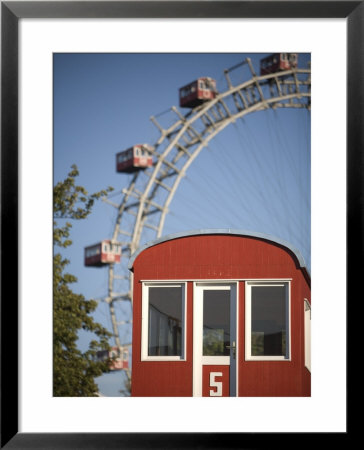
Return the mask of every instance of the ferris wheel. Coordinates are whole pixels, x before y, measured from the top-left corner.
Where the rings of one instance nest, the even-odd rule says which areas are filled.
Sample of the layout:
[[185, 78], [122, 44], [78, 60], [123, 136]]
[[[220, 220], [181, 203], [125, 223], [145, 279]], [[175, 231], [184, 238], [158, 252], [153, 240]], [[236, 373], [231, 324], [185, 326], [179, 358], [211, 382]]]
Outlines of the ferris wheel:
[[[124, 371], [130, 381], [131, 372], [127, 363], [129, 343], [125, 339], [122, 328], [131, 324], [131, 306], [132, 300], [130, 275], [127, 267], [130, 256], [146, 242], [158, 238], [162, 235], [171, 203], [189, 168], [203, 149], [208, 147], [211, 141], [229, 125], [244, 122], [246, 116], [260, 111], [284, 109], [305, 109], [310, 111], [311, 101], [311, 67], [298, 68], [297, 54], [287, 53], [277, 53], [261, 60], [259, 74], [257, 74], [249, 57], [224, 72], [226, 88], [218, 92], [216, 80], [208, 77], [201, 77], [179, 89], [179, 108], [173, 106], [163, 114], [164, 125], [160, 115], [152, 116], [151, 120], [158, 130], [159, 136], [155, 143], [138, 143], [116, 155], [116, 172], [129, 174], [128, 184], [119, 192], [110, 195], [103, 200], [116, 209], [116, 215], [112, 237], [96, 245], [85, 249], [85, 264], [91, 266], [108, 266], [108, 294], [104, 300], [109, 308], [115, 345], [112, 350], [118, 354], [118, 361], [112, 369]], [[248, 79], [232, 77], [243, 66], [247, 67], [249, 72]], [[123, 312], [123, 321], [117, 316], [115, 306], [120, 302], [126, 306]]]

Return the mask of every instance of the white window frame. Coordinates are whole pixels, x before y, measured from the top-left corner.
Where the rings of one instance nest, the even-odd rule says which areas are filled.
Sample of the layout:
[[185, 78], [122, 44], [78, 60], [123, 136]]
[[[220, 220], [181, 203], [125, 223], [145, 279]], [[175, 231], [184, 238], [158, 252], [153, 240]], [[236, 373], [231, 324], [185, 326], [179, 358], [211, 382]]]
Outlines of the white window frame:
[[[284, 281], [271, 279], [271, 280], [262, 282], [258, 281], [246, 281], [245, 284], [245, 361], [291, 361], [291, 283], [288, 279]], [[251, 292], [252, 292], [251, 288], [255, 286], [281, 286], [283, 285], [287, 285], [286, 316], [287, 327], [286, 346], [286, 356], [257, 356], [251, 355]]]
[[305, 366], [311, 373], [311, 305], [307, 299], [305, 297], [304, 302], [304, 350]]
[[[200, 329], [194, 338], [194, 346], [198, 342], [200, 347], [201, 357], [201, 361], [202, 365], [230, 365], [230, 356], [203, 356], [203, 340], [202, 336], [203, 322], [203, 292], [206, 290], [228, 290], [230, 294], [235, 296], [235, 302], [236, 300], [236, 290], [237, 292], [236, 284], [219, 283], [218, 279], [216, 283], [195, 283], [194, 308], [194, 321], [196, 324], [198, 320], [200, 324]], [[199, 305], [196, 304], [199, 302]]]
[[[186, 342], [187, 332], [186, 328], [187, 324], [186, 319], [187, 315], [186, 282], [142, 282], [142, 309], [141, 332], [141, 361], [186, 361]], [[148, 356], [148, 348], [149, 304], [149, 287], [182, 287], [182, 333], [181, 356], [177, 355], [161, 356]]]

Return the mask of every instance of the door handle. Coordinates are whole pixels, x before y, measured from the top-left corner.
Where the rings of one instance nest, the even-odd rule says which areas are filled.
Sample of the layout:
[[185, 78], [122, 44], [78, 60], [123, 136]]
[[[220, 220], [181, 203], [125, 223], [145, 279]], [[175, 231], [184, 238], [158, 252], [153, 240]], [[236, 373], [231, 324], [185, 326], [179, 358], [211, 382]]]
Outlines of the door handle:
[[237, 342], [233, 341], [231, 347], [230, 345], [226, 345], [226, 348], [231, 349], [231, 348], [235, 349], [236, 347], [236, 343]]
[[236, 343], [237, 342], [233, 341], [231, 347], [230, 345], [226, 345], [226, 348], [230, 350], [231, 348], [233, 351], [233, 356], [235, 359], [236, 355]]

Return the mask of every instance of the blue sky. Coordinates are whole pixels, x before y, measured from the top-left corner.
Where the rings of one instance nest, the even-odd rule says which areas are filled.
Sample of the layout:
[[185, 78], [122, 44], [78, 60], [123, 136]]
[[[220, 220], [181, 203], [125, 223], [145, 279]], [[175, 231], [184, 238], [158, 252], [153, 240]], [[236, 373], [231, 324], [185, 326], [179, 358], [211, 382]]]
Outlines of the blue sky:
[[[178, 105], [178, 88], [202, 76], [209, 76], [215, 79], [220, 92], [227, 88], [223, 71], [250, 57], [257, 72], [259, 71], [259, 60], [268, 54], [54, 54], [54, 183], [64, 179], [73, 163], [79, 167], [78, 184], [82, 185], [91, 193], [112, 186], [117, 192], [128, 185], [131, 175], [115, 173], [115, 154], [137, 143], [155, 144], [160, 134], [149, 118]], [[299, 250], [310, 269], [310, 113], [304, 109], [280, 109], [253, 113], [231, 125], [213, 139], [188, 170], [171, 203], [163, 234], [205, 228], [230, 228], [262, 232], [286, 240]], [[98, 202], [88, 219], [73, 224], [72, 233], [73, 245], [63, 253], [71, 261], [67, 270], [79, 279], [72, 289], [88, 298], [101, 299], [107, 295], [107, 269], [85, 268], [83, 264], [83, 248], [112, 236], [117, 210], [103, 202]], [[97, 380], [103, 395], [118, 395], [121, 382], [120, 373], [106, 375]], [[101, 300], [94, 318], [110, 329], [108, 306]], [[252, 78], [245, 65], [232, 73], [232, 83], [237, 84]], [[118, 316], [128, 318], [130, 309], [128, 305], [118, 304]], [[121, 337], [126, 343], [131, 341], [130, 325], [121, 329]], [[307, 67], [309, 55], [299, 54], [299, 67]], [[167, 124], [172, 120], [170, 114], [163, 114], [157, 119]], [[87, 346], [88, 336], [80, 335], [80, 348]]]

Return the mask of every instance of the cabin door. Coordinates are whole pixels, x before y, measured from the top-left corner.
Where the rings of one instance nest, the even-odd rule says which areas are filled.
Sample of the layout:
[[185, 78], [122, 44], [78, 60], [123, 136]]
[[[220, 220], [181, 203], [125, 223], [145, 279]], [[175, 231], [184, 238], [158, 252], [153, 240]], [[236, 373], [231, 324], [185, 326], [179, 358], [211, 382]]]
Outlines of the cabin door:
[[194, 290], [193, 321], [193, 396], [206, 396], [210, 397], [229, 396], [236, 396], [236, 332], [237, 316], [236, 312], [237, 306], [237, 283], [196, 283]]

